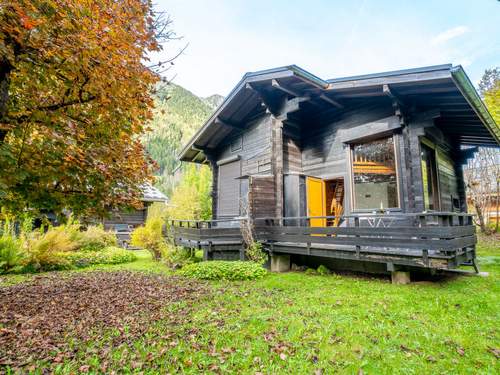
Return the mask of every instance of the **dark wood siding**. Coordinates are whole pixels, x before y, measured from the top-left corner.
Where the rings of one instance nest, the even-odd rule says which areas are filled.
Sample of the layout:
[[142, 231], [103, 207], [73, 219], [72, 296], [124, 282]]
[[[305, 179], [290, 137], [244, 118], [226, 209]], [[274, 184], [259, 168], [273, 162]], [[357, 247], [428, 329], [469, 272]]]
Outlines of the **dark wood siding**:
[[384, 107], [377, 106], [345, 113], [336, 120], [326, 125], [304, 130], [302, 142], [302, 169], [304, 174], [324, 178], [344, 176], [347, 172], [346, 153], [344, 139], [341, 131], [358, 128], [360, 139], [366, 130], [365, 125], [372, 123], [377, 120], [386, 118], [393, 115], [393, 110], [390, 106]]
[[[218, 170], [218, 179], [214, 195], [218, 203], [215, 207], [214, 214], [215, 218], [233, 217], [239, 215], [240, 194], [240, 180], [234, 180], [235, 177], [261, 175], [270, 175], [272, 170], [271, 165], [271, 117], [267, 115], [260, 118], [248, 124], [244, 130], [234, 130], [220, 145], [214, 158], [213, 170]], [[238, 162], [239, 168], [237, 175], [233, 168], [229, 175], [225, 165], [217, 165], [216, 163], [228, 158], [236, 157], [240, 158]], [[226, 170], [221, 172], [222, 168]], [[230, 180], [234, 182], [227, 182]], [[228, 187], [225, 186], [229, 183]]]
[[114, 224], [126, 224], [135, 227], [143, 225], [146, 219], [147, 215], [147, 209], [145, 208], [137, 210], [129, 211], [123, 211], [115, 212], [117, 211], [112, 212], [110, 217], [103, 220], [103, 224], [106, 229], [114, 229]]
[[[270, 116], [265, 116], [251, 123], [243, 130], [236, 130], [228, 137], [223, 142], [218, 148], [219, 152], [217, 160], [221, 160], [235, 155], [239, 155], [242, 163], [242, 175], [269, 174], [271, 171], [271, 121]], [[233, 148], [235, 144], [242, 145], [237, 149]]]
[[301, 173], [302, 171], [302, 153], [300, 147], [300, 141], [287, 135], [284, 135], [283, 140], [283, 148], [284, 166], [283, 164], [284, 173], [294, 172]]
[[[367, 136], [377, 137], [377, 133], [369, 134], [368, 130], [377, 128], [381, 135], [390, 130], [390, 125], [394, 123], [394, 111], [390, 104], [386, 105], [372, 105], [360, 109], [348, 111], [342, 114], [335, 120], [323, 126], [304, 127], [301, 143], [302, 151], [302, 173], [307, 176], [312, 176], [326, 179], [341, 177], [346, 181], [345, 188], [345, 196], [349, 198], [351, 193], [350, 180], [350, 172], [348, 160], [349, 156], [349, 149], [346, 142], [357, 138], [361, 139]], [[350, 199], [345, 199], [344, 210], [346, 214], [350, 213]]]

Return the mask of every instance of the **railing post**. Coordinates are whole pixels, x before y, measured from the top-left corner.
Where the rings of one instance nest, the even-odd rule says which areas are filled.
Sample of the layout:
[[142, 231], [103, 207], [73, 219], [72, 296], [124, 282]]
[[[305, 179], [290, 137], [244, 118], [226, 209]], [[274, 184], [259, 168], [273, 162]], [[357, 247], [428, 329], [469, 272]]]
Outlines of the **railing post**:
[[424, 264], [428, 267], [429, 265], [429, 254], [427, 249], [423, 249], [422, 252], [422, 256]]
[[[360, 256], [361, 245], [360, 247], [360, 245], [356, 245], [356, 256], [359, 260]], [[357, 229], [360, 225], [359, 217], [355, 217], [354, 219], [355, 227], [357, 227]], [[357, 238], [360, 238], [360, 236], [358, 235], [354, 236]]]

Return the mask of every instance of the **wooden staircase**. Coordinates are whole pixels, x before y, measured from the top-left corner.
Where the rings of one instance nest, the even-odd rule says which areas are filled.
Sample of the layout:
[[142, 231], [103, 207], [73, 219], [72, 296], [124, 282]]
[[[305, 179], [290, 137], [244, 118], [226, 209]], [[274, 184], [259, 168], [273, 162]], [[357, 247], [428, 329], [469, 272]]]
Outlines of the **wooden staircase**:
[[343, 180], [340, 180], [335, 184], [334, 199], [332, 199], [331, 208], [332, 213], [335, 217], [331, 223], [331, 225], [336, 227], [339, 225], [340, 219], [344, 211], [343, 205], [344, 193], [344, 184]]

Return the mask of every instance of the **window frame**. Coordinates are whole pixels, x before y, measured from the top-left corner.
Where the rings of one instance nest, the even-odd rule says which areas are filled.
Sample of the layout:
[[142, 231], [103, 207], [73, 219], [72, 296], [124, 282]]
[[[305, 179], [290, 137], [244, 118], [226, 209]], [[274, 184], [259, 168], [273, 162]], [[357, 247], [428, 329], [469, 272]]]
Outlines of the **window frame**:
[[397, 145], [398, 137], [393, 133], [389, 135], [386, 134], [375, 137], [369, 139], [353, 141], [348, 144], [349, 178], [350, 187], [349, 191], [350, 198], [351, 212], [356, 213], [370, 213], [380, 211], [380, 207], [365, 209], [367, 208], [356, 208], [354, 175], [354, 163], [353, 159], [354, 149], [356, 145], [392, 138], [394, 156], [396, 180], [396, 187], [398, 207], [384, 207], [384, 212], [402, 212], [400, 177], [399, 165], [400, 166], [399, 154]]
[[425, 207], [424, 188], [424, 184], [423, 171], [420, 163], [420, 172], [422, 191], [423, 211], [436, 212], [440, 212], [442, 207], [441, 194], [440, 180], [439, 171], [439, 151], [436, 145], [428, 139], [424, 137], [420, 137], [419, 142], [419, 162], [422, 163], [422, 145], [426, 147], [431, 150], [434, 154], [434, 167], [436, 180], [435, 182], [435, 186], [437, 197], [436, 203], [438, 207], [433, 209], [428, 209]]

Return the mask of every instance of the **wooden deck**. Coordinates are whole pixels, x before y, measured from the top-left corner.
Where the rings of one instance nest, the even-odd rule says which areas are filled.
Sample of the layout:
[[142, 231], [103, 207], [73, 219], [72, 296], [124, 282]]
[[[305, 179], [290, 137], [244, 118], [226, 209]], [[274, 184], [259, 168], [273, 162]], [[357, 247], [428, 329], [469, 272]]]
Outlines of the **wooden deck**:
[[[476, 237], [472, 218], [469, 214], [448, 213], [435, 213], [405, 214], [374, 214], [343, 216], [339, 227], [312, 227], [308, 224], [317, 217], [270, 218], [254, 219], [255, 238], [263, 244], [265, 249], [272, 254], [286, 254], [379, 263], [386, 264], [388, 272], [396, 267], [414, 267], [432, 269], [452, 269], [464, 264], [474, 266]], [[176, 244], [188, 247], [203, 249], [205, 259], [244, 259], [243, 243], [240, 231], [240, 224], [245, 218], [209, 221], [181, 221], [175, 220], [171, 222], [171, 233]]]

